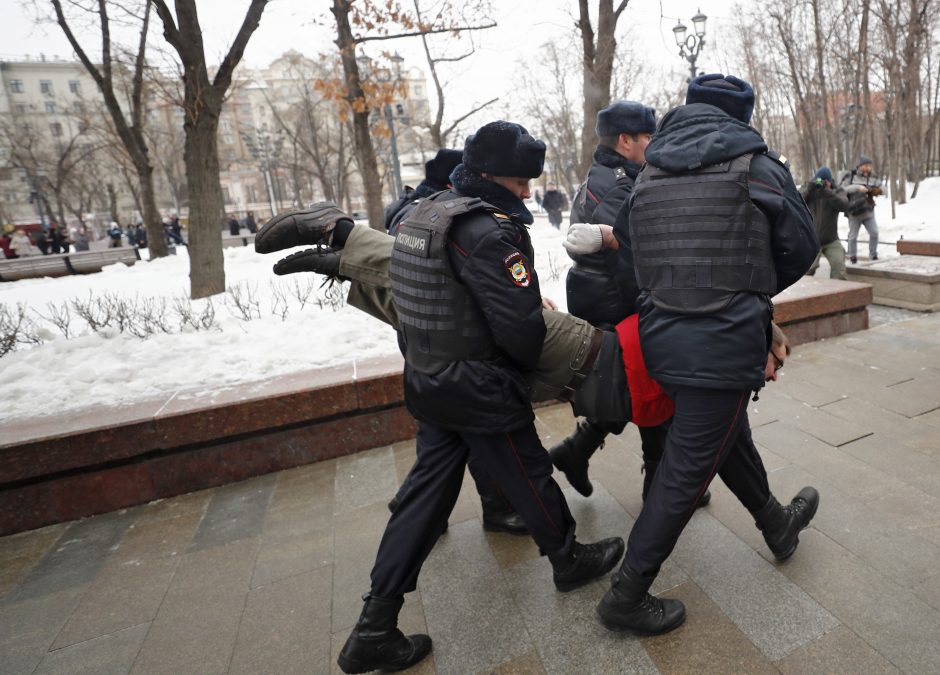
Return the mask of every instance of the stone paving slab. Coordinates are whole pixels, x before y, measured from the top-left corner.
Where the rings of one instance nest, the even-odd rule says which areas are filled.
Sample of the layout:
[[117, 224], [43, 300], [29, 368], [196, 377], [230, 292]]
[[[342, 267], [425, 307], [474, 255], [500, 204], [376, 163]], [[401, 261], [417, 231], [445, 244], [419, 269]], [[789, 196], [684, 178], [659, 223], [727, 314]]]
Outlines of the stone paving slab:
[[[796, 348], [778, 384], [767, 387], [748, 411], [773, 492], [784, 502], [806, 483], [819, 487], [821, 508], [791, 561], [775, 563], [750, 515], [718, 480], [712, 485], [713, 504], [695, 514], [653, 587], [654, 591], [686, 602], [688, 622], [668, 636], [641, 639], [609, 633], [597, 623], [593, 612], [608, 583], [604, 578], [568, 595], [554, 591], [550, 567], [530, 538], [482, 532], [479, 499], [468, 477], [449, 520], [450, 527], [429, 557], [416, 591], [407, 596], [400, 623], [403, 631], [431, 633], [436, 649], [412, 673], [729, 673], [935, 673], [940, 667], [940, 411], [940, 368], [940, 317], [931, 314]], [[414, 461], [413, 440], [83, 520], [0, 539], [0, 673], [338, 673], [335, 659], [358, 614], [378, 543], [388, 518], [386, 504]], [[642, 506], [641, 444], [631, 425], [591, 459], [592, 498], [580, 497], [559, 477], [583, 541], [628, 533]], [[537, 429], [548, 447], [575, 429], [569, 408], [561, 405], [537, 409]]]

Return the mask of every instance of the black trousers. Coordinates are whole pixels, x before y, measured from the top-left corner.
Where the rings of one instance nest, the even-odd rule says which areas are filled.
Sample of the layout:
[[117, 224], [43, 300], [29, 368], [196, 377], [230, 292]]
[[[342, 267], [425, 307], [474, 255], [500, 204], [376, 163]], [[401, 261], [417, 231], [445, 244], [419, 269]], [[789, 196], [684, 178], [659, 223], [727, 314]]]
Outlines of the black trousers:
[[470, 456], [485, 469], [495, 484], [522, 518], [542, 553], [566, 552], [574, 540], [575, 524], [560, 488], [551, 476], [552, 464], [532, 424], [510, 433], [487, 435], [452, 432], [421, 422], [416, 436], [417, 460], [410, 473], [410, 488], [403, 493], [401, 502], [389, 521], [382, 539], [371, 575], [373, 596], [385, 598], [399, 598], [415, 589], [418, 575], [424, 562], [444, 528], [459, 494], [467, 461]]
[[770, 493], [766, 472], [752, 439], [747, 418], [747, 404], [750, 392], [678, 387], [672, 387], [666, 390], [675, 401], [675, 413], [667, 434], [665, 451], [644, 504], [629, 537], [624, 564], [640, 574], [654, 577], [673, 549], [682, 531], [695, 510], [697, 503], [715, 475], [719, 475], [722, 480], [751, 513], [758, 511], [767, 503]]

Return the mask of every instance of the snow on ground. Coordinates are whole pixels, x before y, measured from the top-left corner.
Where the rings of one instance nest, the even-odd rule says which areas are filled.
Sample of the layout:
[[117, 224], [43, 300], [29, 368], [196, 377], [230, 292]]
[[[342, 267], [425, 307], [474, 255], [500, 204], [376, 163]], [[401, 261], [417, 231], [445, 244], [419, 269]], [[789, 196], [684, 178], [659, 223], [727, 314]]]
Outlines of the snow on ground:
[[[263, 317], [246, 323], [234, 315], [217, 295], [214, 301], [220, 331], [157, 335], [142, 339], [125, 334], [102, 336], [85, 329], [83, 335], [66, 340], [51, 325], [43, 332], [48, 342], [33, 348], [23, 348], [0, 359], [0, 422], [34, 415], [57, 414], [87, 406], [110, 406], [155, 397], [182, 389], [216, 389], [362, 358], [398, 353], [393, 329], [350, 307], [306, 305], [302, 311], [288, 289], [295, 279], [306, 285], [308, 274], [277, 278], [270, 270], [278, 254], [264, 256], [247, 247], [224, 249], [227, 285], [253, 289], [253, 294], [261, 299]], [[184, 248], [177, 256], [132, 266], [114, 265], [97, 274], [49, 279], [35, 279], [0, 284], [0, 303], [10, 306], [25, 302], [34, 312], [48, 314], [47, 303], [61, 304], [72, 299], [110, 293], [129, 298], [177, 298], [188, 294], [188, 259]], [[935, 218], [940, 209], [940, 177], [923, 182], [916, 201], [897, 207], [897, 219], [893, 221], [886, 198], [880, 199], [876, 214], [881, 230], [881, 241], [892, 244], [900, 237], [940, 239], [940, 227]], [[564, 234], [552, 228], [544, 215], [538, 215], [531, 231], [543, 294], [565, 309], [564, 279], [570, 262], [561, 244]], [[274, 291], [279, 286], [289, 298], [290, 311], [285, 321], [270, 312]], [[896, 255], [894, 245], [881, 247], [884, 258]], [[839, 233], [845, 238], [848, 224], [843, 216]], [[72, 328], [84, 324], [75, 317]], [[199, 309], [205, 300], [193, 303]], [[863, 229], [859, 239], [868, 238]], [[868, 250], [860, 243], [859, 252]]]

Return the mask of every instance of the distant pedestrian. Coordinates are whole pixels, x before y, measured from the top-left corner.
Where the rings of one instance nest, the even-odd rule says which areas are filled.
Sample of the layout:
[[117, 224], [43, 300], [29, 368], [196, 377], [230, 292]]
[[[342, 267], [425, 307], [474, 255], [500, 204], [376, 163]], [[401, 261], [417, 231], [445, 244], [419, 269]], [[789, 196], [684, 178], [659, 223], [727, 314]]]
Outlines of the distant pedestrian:
[[568, 201], [564, 193], [558, 190], [554, 183], [548, 183], [544, 197], [542, 199], [542, 205], [548, 214], [549, 221], [555, 229], [559, 229], [562, 221], [562, 211], [568, 207]]
[[50, 232], [49, 236], [50, 242], [50, 250], [52, 254], [58, 254], [62, 252], [63, 237], [60, 229], [54, 221], [50, 226]]
[[170, 221], [170, 228], [172, 232], [174, 240], [180, 245], [187, 245], [182, 236], [182, 230], [179, 217], [175, 214], [172, 214]]
[[122, 240], [123, 232], [117, 221], [110, 221], [108, 232], [108, 235], [110, 239], [109, 244], [109, 248], [120, 248], [122, 245]]
[[840, 181], [848, 196], [848, 205], [846, 212], [849, 222], [848, 245], [848, 254], [852, 264], [857, 264], [857, 239], [860, 228], [864, 226], [869, 236], [869, 251], [871, 260], [878, 260], [877, 248], [879, 232], [874, 213], [874, 197], [883, 194], [881, 179], [873, 174], [873, 161], [869, 156], [861, 155], [856, 168], [844, 174]]
[[12, 236], [10, 245], [13, 251], [17, 255], [14, 257], [26, 257], [38, 254], [29, 236], [22, 230], [15, 230]]
[[234, 236], [238, 236], [240, 232], [240, 227], [237, 219], [233, 213], [229, 215], [228, 223], [230, 234]]
[[0, 234], [0, 249], [2, 252], [5, 259], [13, 259], [18, 257], [13, 249], [11, 245], [12, 241], [8, 233], [5, 230], [1, 236]]
[[540, 214], [542, 211], [542, 195], [540, 190], [536, 189], [534, 195], [534, 199], [536, 202], [537, 210]]
[[135, 232], [135, 241], [138, 248], [147, 248], [148, 243], [147, 236], [146, 228], [141, 224], [137, 224]]
[[44, 230], [40, 229], [36, 235], [36, 246], [40, 251], [42, 255], [48, 255], [49, 253], [50, 243], [48, 239]]
[[842, 188], [833, 186], [833, 175], [828, 166], [822, 166], [817, 171], [812, 180], [802, 187], [800, 191], [813, 217], [815, 226], [821, 249], [806, 275], [813, 276], [819, 264], [820, 257], [824, 255], [830, 264], [830, 278], [846, 280], [845, 261], [845, 251], [839, 238], [837, 227], [839, 214], [847, 209], [849, 202], [847, 194]]
[[257, 232], [257, 224], [252, 211], [249, 211], [246, 216], [245, 221], [245, 225], [249, 232], [249, 233], [254, 234]]
[[73, 238], [74, 240], [74, 247], [76, 252], [88, 251], [90, 247], [88, 238], [84, 226], [82, 228], [76, 231]]

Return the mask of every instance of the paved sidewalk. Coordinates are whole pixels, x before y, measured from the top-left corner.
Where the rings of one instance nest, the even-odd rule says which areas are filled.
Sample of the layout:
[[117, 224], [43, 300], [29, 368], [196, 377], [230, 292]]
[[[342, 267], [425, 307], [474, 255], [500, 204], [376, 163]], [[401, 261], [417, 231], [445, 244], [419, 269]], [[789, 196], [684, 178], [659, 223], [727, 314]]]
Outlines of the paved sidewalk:
[[[776, 494], [785, 501], [806, 483], [820, 488], [821, 508], [791, 561], [775, 565], [747, 513], [716, 480], [712, 504], [695, 515], [653, 589], [687, 603], [687, 624], [668, 636], [641, 639], [608, 633], [594, 620], [594, 607], [608, 584], [605, 579], [568, 595], [554, 592], [549, 566], [528, 538], [483, 533], [473, 485], [467, 481], [446, 533], [428, 560], [417, 592], [408, 597], [401, 619], [404, 631], [428, 631], [435, 641], [434, 652], [415, 673], [745, 672], [750, 673], [937, 673], [940, 664], [940, 315], [926, 315], [798, 348], [775, 383], [750, 408], [751, 422]], [[0, 671], [4, 673], [336, 673], [335, 658], [355, 619], [387, 513], [385, 505], [413, 460], [413, 443], [402, 443], [249, 481], [0, 539]], [[632, 427], [598, 454], [592, 465], [595, 495], [585, 500], [566, 487], [582, 541], [617, 534], [626, 537], [641, 505], [640, 440]], [[538, 410], [539, 429], [547, 446], [570, 432], [574, 421], [565, 405]]]

